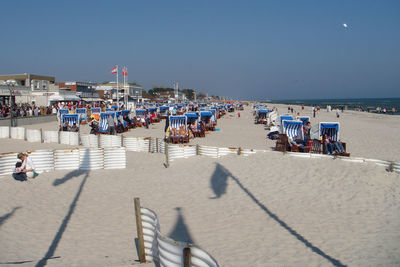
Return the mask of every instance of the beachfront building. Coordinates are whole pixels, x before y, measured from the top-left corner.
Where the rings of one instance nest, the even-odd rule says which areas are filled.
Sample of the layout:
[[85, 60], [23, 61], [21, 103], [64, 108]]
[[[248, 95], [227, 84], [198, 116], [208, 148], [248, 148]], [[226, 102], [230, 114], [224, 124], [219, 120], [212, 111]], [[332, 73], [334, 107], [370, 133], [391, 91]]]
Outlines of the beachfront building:
[[143, 94], [144, 89], [139, 85], [129, 84], [128, 83], [125, 87], [123, 83], [118, 84], [118, 88], [116, 82], [108, 82], [110, 83], [105, 83], [97, 85], [96, 87], [96, 91], [103, 99], [111, 101], [116, 101], [117, 97], [117, 90], [120, 102], [124, 101], [125, 92], [126, 92], [128, 99], [129, 102], [133, 102], [140, 103], [144, 101]]
[[96, 91], [97, 83], [89, 82], [84, 82], [72, 81], [70, 82], [58, 82], [56, 83], [59, 87], [61, 91], [72, 92], [77, 96], [83, 101], [88, 102], [99, 102], [104, 100], [100, 98], [100, 94]]
[[49, 96], [59, 91], [58, 87], [55, 83], [55, 77], [50, 76], [38, 75], [25, 73], [23, 74], [18, 74], [0, 75], [0, 103], [6, 105], [22, 103], [27, 103], [39, 105], [39, 106], [46, 105]]

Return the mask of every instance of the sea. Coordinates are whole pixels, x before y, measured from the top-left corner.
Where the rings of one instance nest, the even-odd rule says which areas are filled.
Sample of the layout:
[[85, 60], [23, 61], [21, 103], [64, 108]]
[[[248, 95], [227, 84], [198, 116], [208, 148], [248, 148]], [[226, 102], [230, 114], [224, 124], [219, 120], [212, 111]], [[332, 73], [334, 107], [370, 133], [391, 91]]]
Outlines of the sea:
[[[307, 99], [285, 100], [268, 100], [264, 102], [275, 103], [293, 105], [318, 106], [325, 109], [329, 104], [333, 109], [345, 107], [345, 109], [354, 110], [373, 112], [377, 112], [380, 110], [386, 109], [388, 114], [393, 114], [400, 115], [400, 98], [351, 98], [347, 99]], [[393, 107], [395, 112], [393, 112]]]

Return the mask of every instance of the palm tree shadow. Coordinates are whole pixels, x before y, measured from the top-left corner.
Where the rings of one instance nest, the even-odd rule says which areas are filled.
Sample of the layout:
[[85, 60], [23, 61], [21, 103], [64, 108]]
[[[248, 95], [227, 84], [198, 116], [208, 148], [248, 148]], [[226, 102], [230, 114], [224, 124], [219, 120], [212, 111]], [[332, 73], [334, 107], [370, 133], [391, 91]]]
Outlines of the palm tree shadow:
[[14, 207], [12, 211], [0, 217], [0, 226], [6, 222], [4, 221], [6, 221], [12, 217], [17, 210], [21, 208], [19, 205], [18, 207]]
[[178, 213], [178, 215], [173, 230], [167, 235], [172, 239], [181, 241], [186, 242], [193, 244], [195, 242], [194, 241], [186, 224], [183, 216], [180, 207], [178, 207], [174, 209], [176, 209]]
[[[231, 177], [237, 184], [253, 201], [257, 205], [271, 218], [292, 235], [315, 253], [321, 256], [327, 260], [335, 266], [346, 266], [338, 260], [328, 255], [320, 249], [314, 245], [304, 237], [298, 233], [275, 214], [271, 211], [262, 203], [245, 187], [243, 185], [238, 178], [237, 178], [228, 170], [223, 166], [218, 163], [216, 163], [217, 166], [211, 178], [212, 188], [217, 197], [214, 198], [217, 198], [226, 192], [227, 182], [227, 178]], [[220, 181], [221, 178], [217, 180], [214, 176], [221, 177], [222, 175], [222, 180], [226, 182], [219, 184], [214, 180]], [[217, 184], [213, 186], [213, 182]]]

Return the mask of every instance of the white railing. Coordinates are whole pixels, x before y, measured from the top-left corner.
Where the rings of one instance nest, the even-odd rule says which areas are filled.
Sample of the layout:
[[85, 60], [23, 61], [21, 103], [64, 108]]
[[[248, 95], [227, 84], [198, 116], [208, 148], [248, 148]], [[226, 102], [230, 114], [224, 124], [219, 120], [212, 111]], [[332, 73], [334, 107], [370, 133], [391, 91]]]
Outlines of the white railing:
[[219, 267], [217, 261], [209, 254], [204, 250], [190, 243], [178, 241], [172, 239], [161, 233], [159, 221], [157, 214], [148, 208], [140, 207], [140, 200], [135, 197], [135, 206], [137, 230], [138, 237], [139, 255], [140, 262], [143, 263], [147, 261], [151, 261], [156, 263], [160, 266], [177, 267], [185, 266], [204, 267]]

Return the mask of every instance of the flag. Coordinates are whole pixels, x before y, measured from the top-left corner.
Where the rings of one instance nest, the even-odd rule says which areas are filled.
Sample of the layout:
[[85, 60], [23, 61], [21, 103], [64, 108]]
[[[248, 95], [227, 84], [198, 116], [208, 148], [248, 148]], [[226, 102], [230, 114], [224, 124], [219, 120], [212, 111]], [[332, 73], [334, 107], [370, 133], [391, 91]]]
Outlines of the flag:
[[128, 72], [127, 74], [127, 69], [125, 66], [123, 69], [123, 73], [122, 71], [123, 76], [127, 76]]
[[118, 72], [118, 68], [116, 65], [115, 67], [111, 69], [111, 74], [114, 74]]

